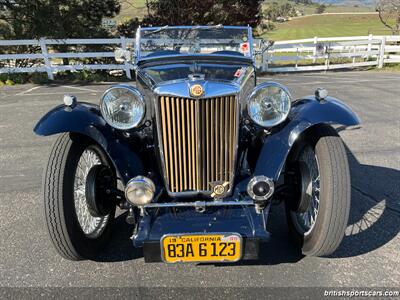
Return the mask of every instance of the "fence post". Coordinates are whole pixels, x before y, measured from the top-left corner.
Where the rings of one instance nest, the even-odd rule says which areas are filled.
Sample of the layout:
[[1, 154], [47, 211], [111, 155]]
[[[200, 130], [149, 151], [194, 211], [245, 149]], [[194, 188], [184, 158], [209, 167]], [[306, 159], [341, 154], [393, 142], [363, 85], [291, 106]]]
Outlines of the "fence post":
[[371, 34], [369, 34], [368, 42], [367, 55], [367, 60], [370, 59], [370, 53], [372, 50], [372, 45], [373, 35]]
[[265, 71], [266, 73], [268, 69], [268, 59], [269, 55], [268, 54], [268, 50], [262, 53], [261, 61], [262, 59], [261, 66], [261, 70], [264, 74]]
[[378, 68], [383, 68], [384, 62], [385, 50], [386, 42], [386, 38], [384, 35], [382, 38], [382, 42], [381, 42], [379, 55], [378, 64]]
[[54, 76], [53, 76], [51, 63], [48, 57], [48, 51], [45, 39], [44, 38], [40, 38], [40, 44], [41, 50], [43, 57], [46, 69], [46, 71], [50, 80], [54, 80]]
[[317, 58], [316, 60], [317, 50], [318, 37], [315, 36], [314, 38], [314, 42], [313, 57], [313, 62], [315, 65]]
[[[132, 79], [131, 74], [130, 65], [126, 58], [124, 61], [125, 72], [128, 79]], [[123, 36], [121, 36], [121, 46], [124, 51], [127, 51], [127, 45], [126, 38]]]
[[325, 71], [326, 73], [329, 69], [330, 57], [329, 53], [325, 53]]

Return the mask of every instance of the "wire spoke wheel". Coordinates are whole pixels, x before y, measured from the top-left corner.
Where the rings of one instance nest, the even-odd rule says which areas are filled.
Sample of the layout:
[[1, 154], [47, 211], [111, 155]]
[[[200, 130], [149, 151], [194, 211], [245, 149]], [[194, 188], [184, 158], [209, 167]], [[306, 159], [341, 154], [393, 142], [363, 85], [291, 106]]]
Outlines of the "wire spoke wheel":
[[90, 213], [86, 195], [86, 182], [90, 186], [90, 178], [88, 177], [95, 166], [104, 165], [109, 166], [107, 157], [100, 146], [83, 136], [69, 133], [62, 133], [57, 139], [53, 145], [45, 171], [44, 178], [43, 198], [47, 229], [55, 249], [62, 257], [71, 260], [93, 259], [102, 251], [110, 239], [115, 213], [115, 205], [106, 215], [95, 217]]
[[339, 246], [343, 238], [349, 216], [351, 196], [350, 174], [346, 151], [343, 143], [335, 129], [328, 125], [319, 125], [307, 131], [292, 153], [291, 161], [285, 180], [292, 188], [293, 194], [285, 203], [286, 213], [289, 230], [294, 242], [300, 247], [303, 254], [310, 256], [324, 256], [332, 254]]
[[320, 205], [320, 176], [317, 158], [314, 151], [311, 146], [308, 145], [303, 148], [299, 156], [299, 162], [302, 167], [300, 168], [301, 192], [301, 203], [307, 203], [307, 206], [301, 211], [292, 211], [291, 216], [296, 229], [305, 236], [309, 234], [313, 229], [317, 219]]
[[74, 198], [75, 210], [78, 221], [81, 228], [85, 235], [89, 238], [95, 239], [101, 235], [107, 224], [109, 218], [109, 214], [103, 217], [95, 217], [90, 214], [86, 200], [85, 189], [87, 177], [90, 170], [93, 166], [102, 164], [101, 159], [99, 155], [92, 149], [89, 147], [85, 149], [80, 158], [76, 169], [74, 181]]

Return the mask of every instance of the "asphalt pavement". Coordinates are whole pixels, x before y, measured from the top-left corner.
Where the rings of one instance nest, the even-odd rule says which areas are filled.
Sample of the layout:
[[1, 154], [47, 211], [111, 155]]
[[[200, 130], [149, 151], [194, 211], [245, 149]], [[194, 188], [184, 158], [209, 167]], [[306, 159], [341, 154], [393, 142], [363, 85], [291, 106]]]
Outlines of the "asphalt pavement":
[[33, 134], [32, 129], [41, 116], [61, 102], [64, 94], [75, 94], [79, 100], [97, 102], [109, 84], [85, 85], [20, 85], [0, 88], [0, 286], [35, 287], [69, 286], [120, 287], [138, 286], [143, 287], [285, 287], [289, 286], [312, 287], [400, 287], [400, 277], [400, 73], [378, 72], [349, 72], [345, 73], [277, 75], [272, 77], [262, 77], [259, 81], [274, 80], [287, 85], [295, 97], [312, 94], [317, 87], [327, 87], [331, 96], [340, 98], [352, 108], [362, 118], [362, 128], [347, 130], [338, 129], [347, 146], [352, 178], [352, 200], [350, 218], [345, 237], [339, 249], [329, 257], [323, 258], [303, 257], [294, 247], [289, 238], [282, 206], [275, 207], [269, 225], [272, 236], [271, 242], [263, 248], [262, 258], [258, 262], [219, 265], [215, 264], [182, 264], [168, 265], [160, 263], [145, 264], [140, 251], [134, 249], [129, 238], [132, 230], [131, 226], [126, 224], [123, 216], [118, 217], [111, 243], [95, 261], [70, 262], [57, 255], [50, 242], [44, 226], [44, 217], [40, 192], [42, 171], [48, 157], [54, 137], [38, 137]]

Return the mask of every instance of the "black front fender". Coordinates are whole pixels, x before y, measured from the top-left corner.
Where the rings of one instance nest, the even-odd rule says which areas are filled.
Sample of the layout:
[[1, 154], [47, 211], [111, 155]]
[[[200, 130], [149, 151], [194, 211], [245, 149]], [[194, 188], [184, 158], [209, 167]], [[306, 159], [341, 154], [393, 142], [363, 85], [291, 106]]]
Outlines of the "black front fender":
[[64, 105], [57, 106], [46, 114], [35, 126], [34, 131], [37, 135], [46, 136], [67, 132], [78, 133], [89, 137], [98, 143], [109, 157], [111, 161], [121, 177], [125, 185], [131, 178], [143, 173], [143, 165], [141, 160], [129, 144], [120, 133], [105, 122], [101, 115], [97, 105], [86, 103], [78, 103], [73, 109]]
[[360, 120], [356, 114], [346, 105], [342, 102], [334, 98], [330, 97], [322, 101], [318, 101], [313, 95], [293, 102], [292, 110], [288, 117], [288, 123], [282, 129], [268, 137], [261, 150], [256, 166], [254, 175], [263, 175], [273, 179], [278, 180], [287, 158], [289, 152], [299, 136], [307, 129], [318, 124], [338, 124], [346, 126], [360, 125]]

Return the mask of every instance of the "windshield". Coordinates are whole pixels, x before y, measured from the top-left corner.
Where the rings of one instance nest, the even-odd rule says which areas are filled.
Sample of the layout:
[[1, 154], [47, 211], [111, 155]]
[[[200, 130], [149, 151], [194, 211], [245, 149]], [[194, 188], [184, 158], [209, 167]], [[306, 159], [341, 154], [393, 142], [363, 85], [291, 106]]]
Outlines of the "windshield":
[[195, 68], [193, 64], [187, 63], [180, 63], [168, 65], [154, 66], [144, 68], [144, 71], [157, 83], [162, 82], [189, 78], [189, 76], [195, 74], [199, 74], [203, 75], [205, 80], [222, 80], [231, 81], [236, 79], [242, 75], [245, 72], [248, 65], [244, 64], [219, 64], [203, 62], [197, 62]]
[[216, 26], [191, 26], [193, 27], [181, 26], [171, 27], [169, 26], [140, 28], [137, 37], [137, 58], [146, 58], [167, 55], [192, 54], [209, 54], [236, 55], [252, 57], [252, 42], [251, 27], [222, 26], [218, 25]]

